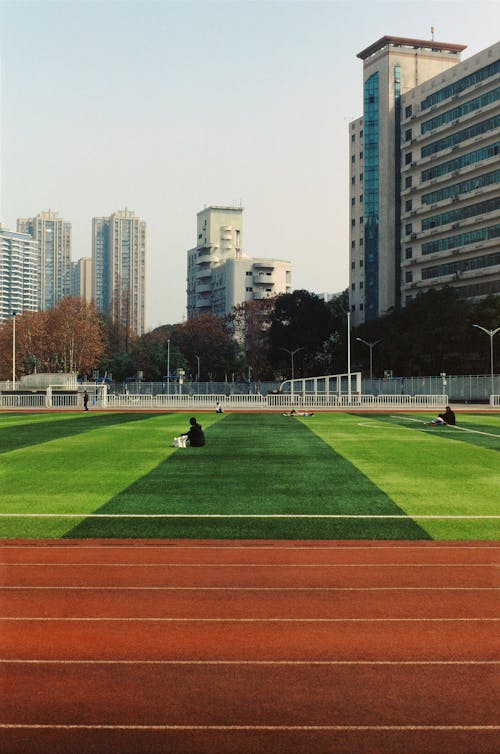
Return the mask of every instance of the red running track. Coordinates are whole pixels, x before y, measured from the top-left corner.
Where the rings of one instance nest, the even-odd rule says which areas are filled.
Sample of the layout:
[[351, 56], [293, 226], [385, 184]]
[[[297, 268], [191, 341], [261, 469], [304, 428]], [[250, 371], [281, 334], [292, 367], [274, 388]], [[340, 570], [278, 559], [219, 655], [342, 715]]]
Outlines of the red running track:
[[498, 543], [367, 542], [299, 542], [85, 541], [4, 541], [0, 546], [0, 673], [3, 700], [0, 709], [1, 754], [245, 754], [498, 754], [500, 737], [498, 700], [500, 696]]

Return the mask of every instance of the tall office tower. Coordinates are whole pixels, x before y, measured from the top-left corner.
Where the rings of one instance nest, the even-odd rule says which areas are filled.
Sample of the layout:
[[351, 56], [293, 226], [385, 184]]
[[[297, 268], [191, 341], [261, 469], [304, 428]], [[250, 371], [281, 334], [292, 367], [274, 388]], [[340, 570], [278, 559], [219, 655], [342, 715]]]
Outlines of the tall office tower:
[[444, 73], [421, 84], [402, 96], [402, 173], [401, 206], [402, 267], [401, 286], [403, 306], [418, 293], [445, 286], [454, 287], [461, 298], [474, 301], [489, 294], [500, 294], [500, 172], [499, 165], [500, 143], [500, 43], [496, 43]]
[[0, 321], [8, 320], [14, 311], [18, 313], [27, 312], [37, 312], [40, 308], [40, 252], [38, 244], [31, 235], [8, 230], [5, 225], [0, 224]]
[[93, 218], [92, 231], [92, 272], [93, 276], [92, 295], [96, 305], [102, 311], [108, 313], [113, 322], [120, 322], [126, 329], [142, 335], [145, 329], [145, 267], [146, 245], [146, 223], [131, 211], [126, 210], [116, 212], [109, 217]]
[[89, 303], [92, 301], [92, 259], [89, 257], [82, 257], [77, 261], [71, 263], [71, 295], [82, 299]]
[[385, 36], [358, 54], [363, 63], [364, 108], [363, 117], [350, 123], [351, 205], [351, 233], [350, 298], [353, 324], [377, 318], [400, 303], [400, 265], [401, 249], [400, 238], [401, 96], [423, 82], [455, 66], [465, 46], [389, 36]]
[[70, 291], [70, 268], [72, 237], [71, 223], [59, 217], [57, 212], [49, 210], [31, 218], [20, 218], [17, 222], [17, 231], [23, 233], [29, 233], [39, 245], [40, 251], [40, 289], [41, 309], [46, 310], [56, 306]]
[[291, 291], [291, 265], [289, 261], [270, 259], [254, 258], [242, 253], [242, 217], [243, 209], [223, 206], [211, 206], [197, 213], [197, 246], [188, 251], [187, 294], [187, 313], [188, 319], [204, 313], [212, 313], [218, 316], [224, 316], [230, 313], [234, 306], [249, 300], [258, 300]]

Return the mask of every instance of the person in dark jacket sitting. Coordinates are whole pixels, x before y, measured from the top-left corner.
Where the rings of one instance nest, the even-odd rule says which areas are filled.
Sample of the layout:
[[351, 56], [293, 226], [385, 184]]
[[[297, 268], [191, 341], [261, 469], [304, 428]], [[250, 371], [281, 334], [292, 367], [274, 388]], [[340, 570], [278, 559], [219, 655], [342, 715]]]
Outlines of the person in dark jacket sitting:
[[189, 440], [190, 446], [195, 447], [200, 447], [205, 445], [205, 437], [201, 426], [193, 416], [190, 420], [190, 430], [186, 433]]
[[455, 414], [452, 410], [450, 406], [446, 406], [446, 410], [443, 414], [439, 414], [437, 418], [432, 420], [430, 424], [435, 426], [444, 425], [449, 425], [453, 426], [456, 425], [456, 419]]

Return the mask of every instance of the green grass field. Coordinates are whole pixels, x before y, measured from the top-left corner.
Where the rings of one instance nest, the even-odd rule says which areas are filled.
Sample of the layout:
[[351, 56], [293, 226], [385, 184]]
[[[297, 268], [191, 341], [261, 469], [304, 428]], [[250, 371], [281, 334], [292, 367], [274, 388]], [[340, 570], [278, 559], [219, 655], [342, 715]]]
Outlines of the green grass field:
[[204, 448], [173, 449], [171, 438], [188, 428], [188, 414], [106, 413], [0, 413], [0, 536], [49, 538], [132, 537], [338, 539], [500, 539], [500, 414], [458, 414], [458, 427], [430, 428], [427, 423], [433, 414], [375, 414], [321, 413], [309, 418], [291, 418], [276, 414], [199, 414], [208, 441]]

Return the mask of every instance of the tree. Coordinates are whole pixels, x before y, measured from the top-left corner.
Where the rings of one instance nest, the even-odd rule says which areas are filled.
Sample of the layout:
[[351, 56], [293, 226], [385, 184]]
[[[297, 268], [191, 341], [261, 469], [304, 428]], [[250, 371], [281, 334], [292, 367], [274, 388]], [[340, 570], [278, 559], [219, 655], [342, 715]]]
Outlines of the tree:
[[307, 375], [320, 374], [325, 365], [321, 357], [325, 344], [332, 332], [332, 315], [326, 304], [320, 297], [305, 290], [297, 290], [290, 293], [282, 294], [277, 297], [274, 311], [271, 315], [270, 337], [271, 359], [274, 366], [279, 368], [284, 372], [289, 373], [290, 356], [285, 350], [292, 351], [300, 347], [301, 351], [297, 355], [297, 361], [302, 364], [302, 374]]
[[230, 372], [239, 370], [241, 363], [237, 344], [230, 334], [224, 320], [211, 314], [202, 314], [183, 323], [175, 325], [172, 334], [172, 344], [181, 351], [186, 361], [188, 372], [194, 377], [198, 372], [198, 357], [200, 366], [200, 372], [202, 379], [208, 379], [211, 374], [213, 380], [218, 376], [222, 379]]
[[274, 310], [276, 297], [246, 301], [234, 307], [232, 312], [227, 319], [230, 330], [240, 347], [245, 359], [245, 371], [250, 367], [253, 380], [260, 380], [273, 377], [269, 364], [269, 338], [270, 318]]

